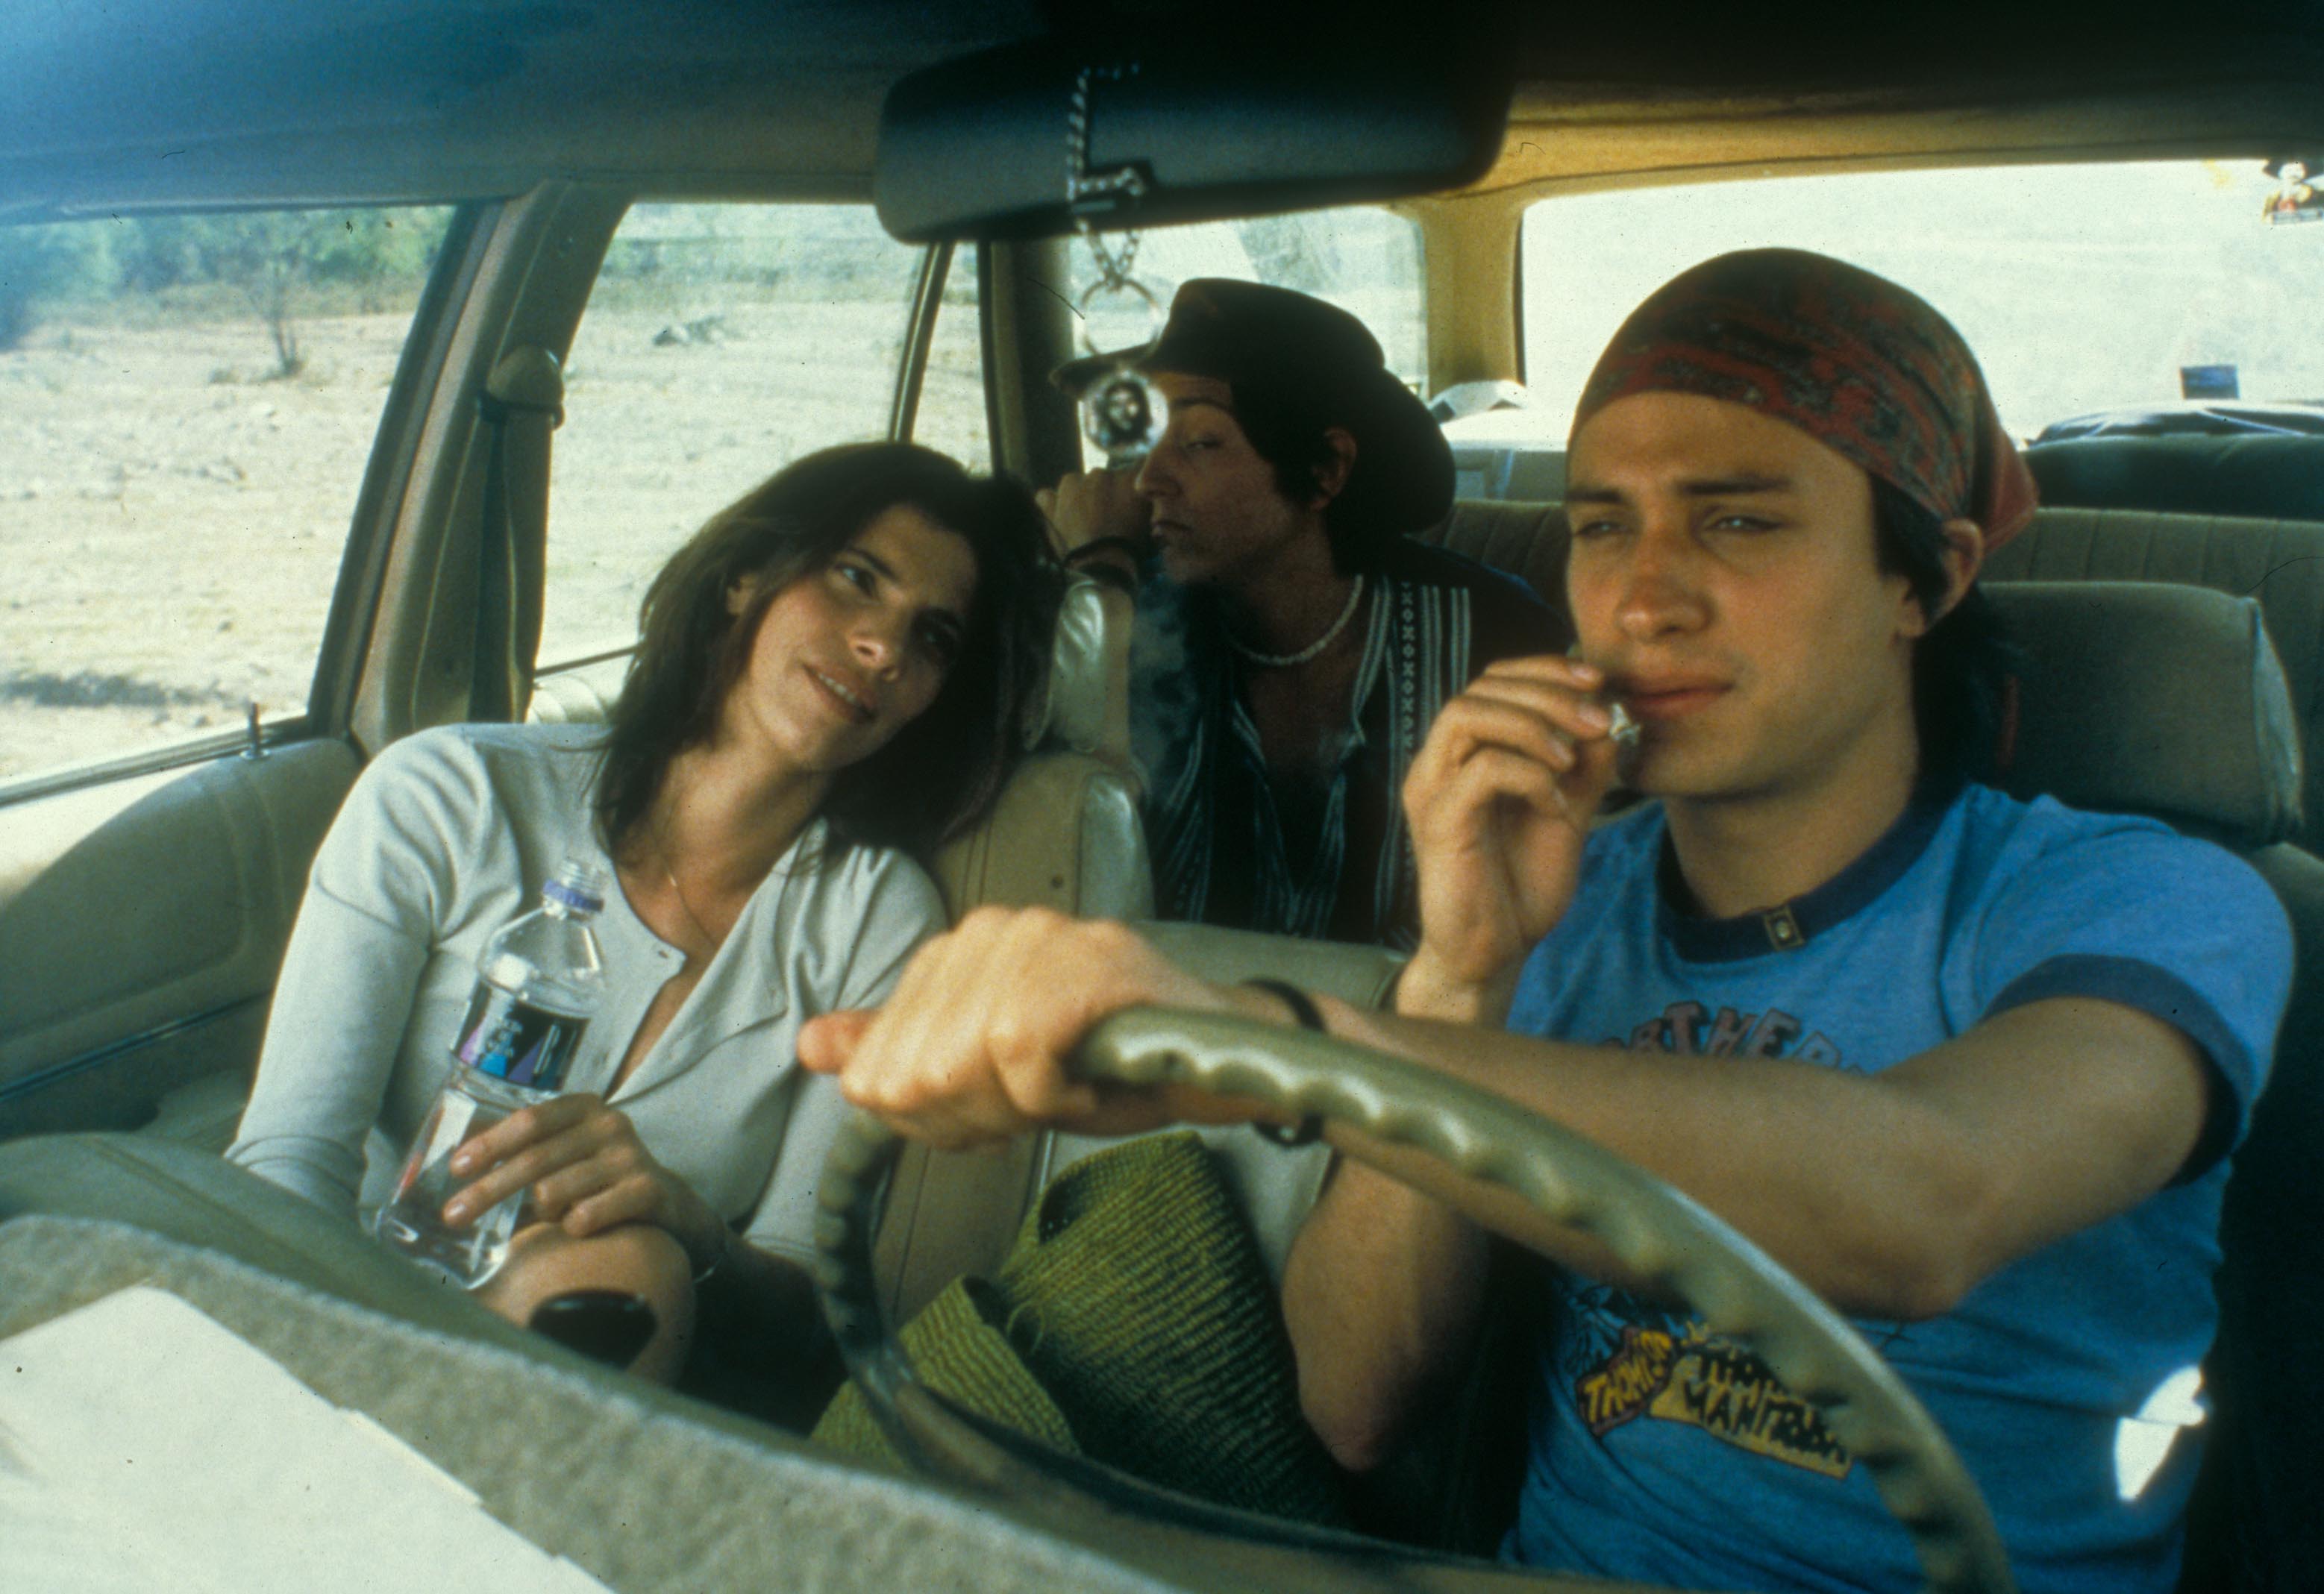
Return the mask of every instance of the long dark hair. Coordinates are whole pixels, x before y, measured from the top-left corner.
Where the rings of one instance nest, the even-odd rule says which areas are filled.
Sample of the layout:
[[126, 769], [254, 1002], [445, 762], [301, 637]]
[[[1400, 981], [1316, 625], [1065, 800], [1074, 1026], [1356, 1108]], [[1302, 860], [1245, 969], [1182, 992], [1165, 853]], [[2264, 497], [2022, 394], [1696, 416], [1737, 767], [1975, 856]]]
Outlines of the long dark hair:
[[1932, 623], [1915, 646], [1912, 666], [1914, 716], [1923, 775], [1990, 781], [1997, 772], [2006, 679], [2017, 664], [2017, 652], [1983, 586], [1974, 582], [1949, 611], [1938, 612], [1948, 586], [1941, 520], [1933, 512], [1882, 477], [1872, 479], [1877, 561], [1881, 571], [1904, 576]]
[[[1327, 432], [1338, 426], [1363, 434], [1357, 395], [1342, 391], [1319, 391], [1293, 373], [1281, 379], [1251, 375], [1233, 383], [1234, 414], [1252, 448], [1271, 468], [1277, 491], [1294, 504], [1307, 504], [1317, 494], [1320, 481], [1337, 461]], [[1323, 524], [1335, 573], [1344, 576], [1372, 571], [1407, 526], [1390, 522], [1372, 485], [1383, 465], [1370, 458], [1360, 447], [1356, 466], [1341, 491], [1323, 507]]]
[[[837, 774], [820, 811], [847, 841], [924, 849], [962, 829], [993, 797], [1020, 748], [1027, 701], [1043, 676], [1059, 585], [1043, 521], [1028, 491], [1010, 480], [972, 477], [957, 462], [915, 444], [872, 443], [830, 447], [795, 461], [712, 517], [656, 576], [641, 606], [641, 639], [613, 709], [595, 810], [609, 846], [617, 846], [646, 814], [674, 758], [711, 738], [724, 696], [742, 676], [766, 608], [790, 584], [820, 572], [875, 519], [899, 505], [913, 508], [968, 542], [978, 566], [975, 594], [959, 649], [936, 700], [877, 752]], [[729, 594], [747, 580], [751, 595], [739, 613], [729, 612]]]

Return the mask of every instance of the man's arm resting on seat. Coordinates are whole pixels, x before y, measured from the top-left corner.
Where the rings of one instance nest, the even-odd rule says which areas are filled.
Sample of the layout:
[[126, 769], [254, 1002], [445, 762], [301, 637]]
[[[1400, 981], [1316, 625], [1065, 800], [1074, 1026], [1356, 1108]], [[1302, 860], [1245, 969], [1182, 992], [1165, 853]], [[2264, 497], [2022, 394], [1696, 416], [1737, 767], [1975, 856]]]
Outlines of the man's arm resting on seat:
[[[1840, 1309], [1858, 1316], [1922, 1318], [1948, 1312], [1979, 1281], [2009, 1262], [2138, 1203], [2173, 1178], [2198, 1141], [2208, 1101], [2204, 1063], [2195, 1044], [2172, 1025], [2127, 1007], [2091, 998], [2053, 998], [2010, 1009], [1876, 1076], [1788, 1061], [1639, 1054], [1394, 1018], [1326, 1001], [1330, 1028], [1346, 1038], [1409, 1057], [1543, 1112], [1660, 1175], [1729, 1222]], [[1343, 1167], [1297, 1241], [1286, 1283], [1285, 1307], [1300, 1358], [1303, 1405], [1343, 1464], [1366, 1465], [1465, 1346], [1481, 1266], [1480, 1224], [1590, 1276], [1644, 1290], [1595, 1240], [1545, 1221], [1508, 1193], [1470, 1181], [1428, 1157], [1334, 1127], [1332, 1141], [1413, 1187], [1406, 1192], [1370, 1168]]]

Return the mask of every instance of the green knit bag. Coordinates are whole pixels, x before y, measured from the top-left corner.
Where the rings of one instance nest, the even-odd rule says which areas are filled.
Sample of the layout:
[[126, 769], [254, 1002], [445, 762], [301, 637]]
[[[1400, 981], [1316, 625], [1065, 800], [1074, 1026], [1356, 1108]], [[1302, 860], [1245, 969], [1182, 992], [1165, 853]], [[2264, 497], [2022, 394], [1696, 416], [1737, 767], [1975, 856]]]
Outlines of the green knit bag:
[[[1001, 1328], [1007, 1313], [990, 1281], [965, 1276], [943, 1289], [901, 1331], [898, 1339], [923, 1383], [1004, 1425], [1069, 1452], [1079, 1452], [1068, 1422], [1021, 1361]], [[837, 1392], [811, 1433], [814, 1442], [901, 1470], [901, 1464], [852, 1379]]]
[[[1197, 1136], [1182, 1132], [1130, 1139], [1087, 1157], [1056, 1178], [1035, 1206], [993, 1281], [956, 1280], [907, 1326], [899, 1339], [929, 1387], [1005, 1425], [1198, 1499], [1333, 1527], [1348, 1524], [1334, 1468], [1298, 1410], [1295, 1364], [1270, 1279], [1240, 1212]], [[871, 1460], [895, 1460], [851, 1382], [829, 1407], [812, 1437]]]

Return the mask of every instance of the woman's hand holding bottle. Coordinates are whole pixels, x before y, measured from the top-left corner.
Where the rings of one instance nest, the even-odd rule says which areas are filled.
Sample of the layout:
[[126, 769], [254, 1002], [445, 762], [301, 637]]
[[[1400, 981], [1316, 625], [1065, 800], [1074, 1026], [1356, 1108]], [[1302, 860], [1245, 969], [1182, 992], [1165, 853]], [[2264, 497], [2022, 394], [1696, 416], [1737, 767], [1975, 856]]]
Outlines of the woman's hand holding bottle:
[[509, 1195], [530, 1190], [532, 1216], [583, 1239], [628, 1222], [646, 1223], [666, 1230], [684, 1246], [698, 1274], [715, 1263], [725, 1243], [725, 1221], [689, 1185], [652, 1156], [626, 1115], [593, 1093], [573, 1093], [531, 1105], [464, 1144], [452, 1158], [452, 1172], [467, 1182], [444, 1209], [447, 1221], [463, 1224]]

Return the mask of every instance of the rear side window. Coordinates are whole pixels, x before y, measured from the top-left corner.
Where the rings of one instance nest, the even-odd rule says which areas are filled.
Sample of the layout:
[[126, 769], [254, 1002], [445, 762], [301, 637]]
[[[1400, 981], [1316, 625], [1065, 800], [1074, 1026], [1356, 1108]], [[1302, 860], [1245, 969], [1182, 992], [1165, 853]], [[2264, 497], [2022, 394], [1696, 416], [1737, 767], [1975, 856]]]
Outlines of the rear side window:
[[[866, 205], [656, 204], [633, 206], [616, 232], [575, 339], [567, 368], [566, 421], [554, 438], [541, 662], [544, 670], [631, 645], [645, 585], [670, 552], [714, 512], [788, 462], [825, 446], [887, 436], [923, 252], [889, 237]], [[981, 470], [989, 467], [973, 256], [964, 251], [949, 278], [915, 430], [918, 438]]]
[[129, 217], [0, 229], [0, 782], [76, 763], [141, 753], [235, 726], [254, 705], [269, 722], [304, 714], [355, 496], [417, 299], [449, 220], [449, 210], [402, 208]]
[[1781, 245], [1832, 253], [1894, 279], [1926, 298], [1960, 329], [1983, 365], [2005, 424], [2023, 437], [2070, 416], [2123, 406], [2170, 405], [2183, 399], [2324, 400], [2324, 342], [2310, 333], [2324, 281], [2324, 226], [2272, 225], [2268, 212], [2280, 184], [2255, 160], [1911, 170], [1661, 187], [1542, 200], [1527, 210], [1521, 245], [1526, 378], [1536, 406], [1527, 423], [1562, 445], [1572, 407], [1592, 363], [1625, 315], [1655, 287], [1692, 263], [1734, 249]]
[[964, 244], [955, 250], [949, 265], [941, 307], [935, 325], [912, 433], [913, 439], [957, 459], [982, 475], [992, 467], [980, 323], [979, 290], [974, 246]]

